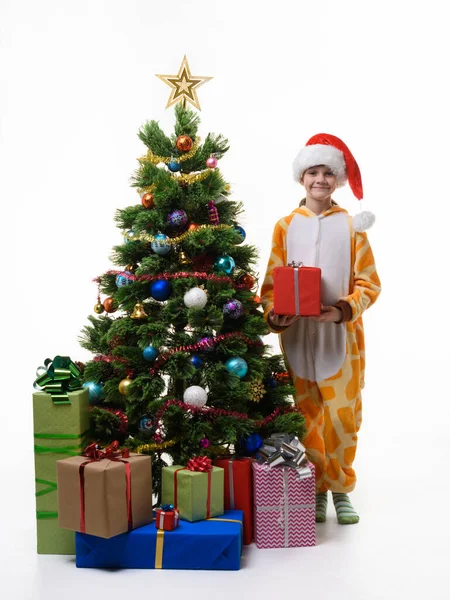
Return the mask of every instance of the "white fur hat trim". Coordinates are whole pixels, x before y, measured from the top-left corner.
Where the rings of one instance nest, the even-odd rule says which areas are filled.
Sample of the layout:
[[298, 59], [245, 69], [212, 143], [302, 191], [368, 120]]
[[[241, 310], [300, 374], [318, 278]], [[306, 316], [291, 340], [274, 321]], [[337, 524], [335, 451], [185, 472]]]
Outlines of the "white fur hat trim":
[[314, 144], [305, 147], [298, 153], [293, 163], [293, 173], [295, 181], [299, 182], [305, 170], [313, 166], [324, 165], [328, 166], [336, 175], [338, 184], [343, 185], [347, 180], [346, 165], [344, 155], [341, 151], [331, 145]]
[[375, 221], [375, 214], [369, 211], [363, 211], [353, 217], [352, 222], [354, 230], [358, 232], [362, 232], [367, 230], [372, 227]]

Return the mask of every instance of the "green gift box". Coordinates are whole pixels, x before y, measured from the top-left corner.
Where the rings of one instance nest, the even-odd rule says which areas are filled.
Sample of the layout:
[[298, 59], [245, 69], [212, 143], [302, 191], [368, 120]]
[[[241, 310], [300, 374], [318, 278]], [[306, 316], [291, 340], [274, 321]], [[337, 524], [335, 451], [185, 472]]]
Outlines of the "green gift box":
[[81, 454], [85, 446], [85, 437], [89, 428], [89, 393], [87, 388], [83, 388], [76, 391], [67, 392], [68, 402], [59, 403], [54, 401], [51, 394], [36, 391], [33, 395], [34, 437], [36, 492], [37, 539], [37, 553], [42, 554], [75, 554], [75, 532], [58, 528], [56, 469], [57, 460]]
[[191, 471], [179, 465], [162, 468], [162, 504], [172, 504], [179, 510], [180, 518], [190, 522], [194, 522], [212, 517], [224, 515], [224, 469], [217, 467], [212, 467], [211, 471], [207, 472]]

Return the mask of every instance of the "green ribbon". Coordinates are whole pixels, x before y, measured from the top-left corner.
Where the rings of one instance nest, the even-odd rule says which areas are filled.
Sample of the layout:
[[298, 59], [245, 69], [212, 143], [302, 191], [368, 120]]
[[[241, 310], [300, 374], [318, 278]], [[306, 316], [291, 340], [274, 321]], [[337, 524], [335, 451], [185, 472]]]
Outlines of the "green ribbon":
[[37, 378], [34, 383], [34, 388], [45, 392], [51, 394], [52, 400], [55, 404], [71, 404], [67, 392], [74, 391], [83, 388], [79, 379], [81, 372], [69, 357], [54, 356], [56, 357], [52, 360], [48, 358], [44, 361], [44, 366], [37, 367]]
[[[65, 454], [72, 456], [77, 456], [84, 447], [86, 442], [82, 441], [78, 445], [59, 447], [51, 447], [34, 445], [34, 452], [40, 454], [46, 453]], [[34, 437], [38, 439], [59, 440], [74, 440], [84, 438], [88, 433], [87, 431], [80, 434], [34, 434]], [[36, 492], [35, 495], [38, 497], [57, 491], [57, 482], [35, 478], [36, 484], [45, 485], [46, 488]], [[36, 511], [36, 517], [38, 520], [47, 519], [53, 519], [58, 517], [58, 512], [54, 511]]]

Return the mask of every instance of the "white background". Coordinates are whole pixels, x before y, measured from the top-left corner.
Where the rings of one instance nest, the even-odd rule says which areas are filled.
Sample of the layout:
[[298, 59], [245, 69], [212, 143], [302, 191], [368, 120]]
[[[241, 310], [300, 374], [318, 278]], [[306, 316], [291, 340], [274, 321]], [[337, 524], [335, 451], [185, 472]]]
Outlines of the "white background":
[[[146, 597], [167, 598], [297, 597], [323, 599], [447, 598], [449, 474], [448, 289], [449, 118], [448, 73], [449, 42], [443, 2], [408, 0], [294, 2], [95, 0], [0, 0], [1, 61], [0, 84], [1, 130], [1, 171], [2, 433], [0, 564], [0, 593], [7, 600]], [[365, 189], [364, 208], [375, 212], [378, 220], [369, 234], [384, 292], [365, 317], [367, 340], [367, 383], [364, 395], [364, 421], [356, 463], [359, 483], [352, 497], [362, 519], [358, 526], [338, 527], [331, 506], [327, 524], [319, 526], [316, 548], [259, 551], [247, 548], [240, 573], [76, 570], [70, 558], [35, 555], [34, 486], [31, 397], [35, 368], [57, 353], [86, 361], [90, 356], [78, 346], [77, 337], [97, 299], [92, 278], [110, 268], [109, 250], [123, 239], [113, 223], [114, 210], [140, 201], [128, 181], [144, 148], [135, 133], [147, 119], [157, 119], [171, 134], [174, 109], [164, 110], [170, 91], [154, 74], [176, 74], [185, 53], [193, 73], [215, 78], [199, 89], [203, 137], [210, 131], [227, 135], [232, 148], [219, 165], [236, 198], [245, 202], [247, 240], [260, 248], [259, 271], [263, 277], [274, 223], [297, 205], [303, 191], [291, 178], [291, 160], [311, 135], [323, 131], [337, 135], [349, 145], [360, 165]], [[348, 186], [334, 196], [352, 214], [360, 210]]]

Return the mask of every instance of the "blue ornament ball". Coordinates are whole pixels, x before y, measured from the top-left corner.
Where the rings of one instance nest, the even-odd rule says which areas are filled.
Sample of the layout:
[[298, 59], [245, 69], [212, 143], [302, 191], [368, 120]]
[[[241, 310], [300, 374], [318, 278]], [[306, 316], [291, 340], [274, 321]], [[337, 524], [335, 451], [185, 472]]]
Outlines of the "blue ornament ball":
[[232, 273], [235, 267], [235, 261], [231, 256], [227, 255], [222, 255], [216, 261], [214, 266], [217, 271], [222, 271], [228, 275]]
[[232, 357], [226, 361], [225, 365], [227, 369], [230, 373], [233, 373], [242, 379], [247, 374], [248, 368], [247, 362], [243, 358], [237, 357]]
[[170, 296], [172, 291], [172, 285], [170, 281], [164, 280], [156, 280], [151, 284], [150, 291], [151, 295], [154, 299], [159, 301], [163, 301], [167, 300]]
[[90, 405], [97, 405], [103, 397], [104, 393], [103, 386], [99, 383], [91, 381], [83, 383], [83, 387], [88, 389], [89, 393], [89, 399]]
[[148, 361], [154, 361], [158, 355], [158, 350], [154, 346], [150, 345], [143, 349], [143, 358]]
[[201, 357], [197, 354], [193, 354], [190, 360], [190, 361], [193, 366], [198, 369], [199, 368], [203, 365], [203, 361]]
[[170, 244], [166, 243], [166, 240], [169, 238], [165, 234], [159, 233], [154, 236], [155, 240], [151, 243], [151, 247], [154, 252], [159, 255], [165, 255], [170, 252]]
[[140, 420], [138, 429], [143, 433], [147, 433], [150, 429], [151, 430], [154, 425], [154, 423], [152, 418], [147, 416], [143, 416]]
[[242, 226], [237, 225], [239, 226], [235, 226], [234, 230], [237, 234], [238, 232], [242, 238], [242, 240], [238, 243], [243, 243], [246, 238], [246, 233]]
[[130, 242], [135, 240], [133, 239], [128, 239], [130, 238], [134, 238], [134, 231], [135, 230], [131, 229], [126, 232], [128, 237], [124, 237], [124, 241], [125, 243], [129, 243]]
[[247, 437], [242, 440], [242, 445], [243, 449], [246, 454], [254, 454], [264, 445], [263, 438], [259, 434], [253, 433]]
[[173, 211], [169, 214], [167, 218], [167, 222], [169, 226], [179, 228], [184, 226], [188, 223], [188, 218], [187, 213], [183, 210], [179, 209]]
[[244, 312], [243, 305], [239, 300], [232, 299], [228, 301], [223, 305], [223, 314], [233, 319], [237, 319], [243, 316]]
[[133, 279], [127, 276], [128, 275], [132, 276], [132, 273], [125, 271], [126, 275], [123, 274], [117, 275], [116, 280], [116, 284], [118, 288], [130, 285], [133, 283]]
[[271, 389], [275, 389], [276, 388], [278, 384], [277, 380], [273, 377], [271, 377], [267, 380], [267, 384]]
[[176, 172], [180, 171], [182, 166], [181, 163], [174, 160], [173, 160], [169, 163], [168, 164], [168, 169], [172, 172]]

